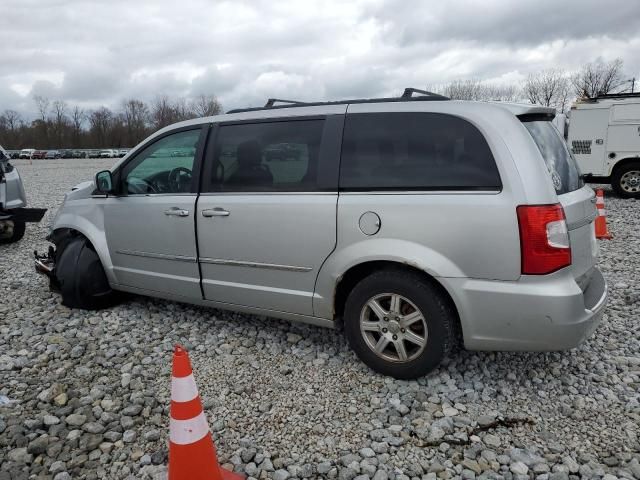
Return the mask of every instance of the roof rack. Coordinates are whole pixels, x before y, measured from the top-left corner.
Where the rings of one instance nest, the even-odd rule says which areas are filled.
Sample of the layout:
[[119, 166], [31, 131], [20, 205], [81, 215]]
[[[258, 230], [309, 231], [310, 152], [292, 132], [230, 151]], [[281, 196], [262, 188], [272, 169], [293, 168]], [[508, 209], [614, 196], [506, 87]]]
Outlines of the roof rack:
[[[269, 98], [264, 107], [257, 107], [233, 109], [226, 112], [228, 114], [272, 109], [311, 106], [341, 105], [346, 104], [371, 103], [394, 102], [417, 101], [437, 101], [450, 100], [450, 98], [445, 96], [424, 90], [413, 88], [405, 88], [403, 94], [399, 97], [372, 98], [370, 99], [351, 99], [335, 101], [319, 102], [305, 102], [294, 100], [288, 100], [273, 98]], [[420, 94], [414, 97], [414, 93]]]
[[292, 100], [279, 99], [275, 98], [269, 98], [264, 107], [265, 108], [270, 108], [275, 106], [275, 103], [283, 103], [293, 105], [304, 105], [304, 102]]

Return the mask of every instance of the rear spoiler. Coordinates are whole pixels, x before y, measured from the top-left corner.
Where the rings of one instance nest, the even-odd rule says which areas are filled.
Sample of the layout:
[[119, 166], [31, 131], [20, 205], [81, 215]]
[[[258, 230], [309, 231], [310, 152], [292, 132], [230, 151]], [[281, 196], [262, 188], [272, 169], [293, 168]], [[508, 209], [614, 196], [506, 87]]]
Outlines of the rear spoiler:
[[545, 121], [551, 121], [557, 116], [553, 113], [529, 113], [523, 114], [517, 116], [522, 122]]

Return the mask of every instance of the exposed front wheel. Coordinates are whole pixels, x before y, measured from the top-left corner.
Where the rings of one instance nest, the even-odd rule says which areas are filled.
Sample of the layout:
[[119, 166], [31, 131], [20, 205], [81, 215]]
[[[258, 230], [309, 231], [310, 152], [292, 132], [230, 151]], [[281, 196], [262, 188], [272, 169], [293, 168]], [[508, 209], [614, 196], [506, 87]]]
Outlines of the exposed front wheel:
[[0, 221], [0, 244], [5, 244], [14, 243], [22, 239], [25, 233], [25, 226], [26, 226], [24, 221], [10, 220]]
[[640, 162], [632, 162], [616, 169], [616, 170], [612, 176], [612, 186], [618, 195], [624, 198], [640, 198]]
[[349, 343], [361, 360], [375, 371], [401, 379], [417, 378], [424, 375], [437, 366], [453, 345], [455, 316], [447, 300], [437, 288], [417, 273], [399, 270], [385, 270], [370, 275], [357, 284], [347, 298], [344, 317], [345, 331]]
[[56, 264], [52, 273], [61, 293], [63, 305], [73, 308], [92, 310], [106, 308], [116, 303], [116, 293], [110, 287], [98, 255], [89, 241], [85, 237], [77, 236], [59, 245], [56, 255]]

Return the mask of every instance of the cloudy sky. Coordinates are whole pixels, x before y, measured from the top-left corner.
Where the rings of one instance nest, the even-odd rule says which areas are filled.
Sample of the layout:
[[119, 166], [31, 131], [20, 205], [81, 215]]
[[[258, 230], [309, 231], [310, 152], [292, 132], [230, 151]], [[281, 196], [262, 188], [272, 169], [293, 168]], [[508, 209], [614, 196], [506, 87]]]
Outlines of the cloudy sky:
[[262, 104], [268, 96], [310, 100], [397, 94], [406, 86], [420, 87], [468, 78], [516, 84], [530, 72], [554, 66], [571, 70], [600, 56], [606, 60], [622, 57], [627, 75], [640, 77], [640, 0], [477, 0], [446, 1], [374, 0], [232, 0], [1, 0], [0, 55], [0, 111], [12, 107], [27, 117], [34, 114], [34, 93], [90, 108], [102, 104], [115, 108], [126, 98], [152, 99], [155, 95], [183, 96], [214, 93], [227, 108]]

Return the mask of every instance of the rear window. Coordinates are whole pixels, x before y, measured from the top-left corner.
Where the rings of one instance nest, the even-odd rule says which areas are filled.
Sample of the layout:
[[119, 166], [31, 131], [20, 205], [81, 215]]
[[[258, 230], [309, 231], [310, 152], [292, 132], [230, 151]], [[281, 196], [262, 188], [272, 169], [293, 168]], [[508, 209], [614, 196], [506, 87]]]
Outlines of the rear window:
[[486, 140], [478, 129], [467, 121], [450, 115], [435, 113], [373, 113], [351, 114], [347, 115], [343, 139], [340, 172], [340, 190], [500, 190], [501, 182], [496, 164]]
[[523, 124], [528, 130], [536, 144], [544, 160], [553, 182], [557, 194], [562, 194], [580, 189], [584, 184], [579, 169], [566, 144], [557, 130], [550, 121], [541, 120], [531, 121], [524, 120]]

